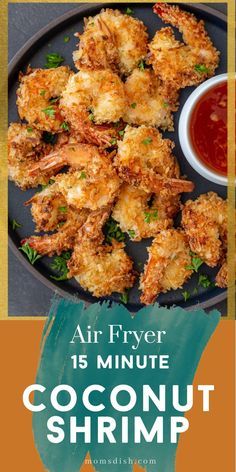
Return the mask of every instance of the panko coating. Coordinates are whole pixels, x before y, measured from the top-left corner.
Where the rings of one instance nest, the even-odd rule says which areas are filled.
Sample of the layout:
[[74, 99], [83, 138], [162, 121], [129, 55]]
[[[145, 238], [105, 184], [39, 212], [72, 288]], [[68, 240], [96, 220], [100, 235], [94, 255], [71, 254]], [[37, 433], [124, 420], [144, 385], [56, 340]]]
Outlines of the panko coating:
[[37, 129], [54, 133], [60, 132], [64, 131], [62, 125], [64, 121], [64, 118], [61, 113], [59, 107], [61, 95], [69, 79], [73, 73], [68, 66], [61, 66], [61, 67], [46, 69], [28, 69], [26, 75], [21, 75], [19, 87], [17, 91], [17, 103], [19, 115], [22, 120], [24, 119], [32, 126], [36, 127]]
[[222, 264], [222, 265], [216, 276], [215, 281], [216, 286], [217, 286], [220, 288], [227, 288], [228, 286], [228, 265], [226, 261]]
[[207, 192], [209, 193], [200, 195], [195, 201], [191, 200], [188, 200], [183, 207], [182, 214], [182, 226], [184, 229], [188, 239], [191, 250], [195, 253], [210, 267], [215, 267], [223, 256], [223, 254], [227, 245], [227, 200], [224, 200], [214, 192]]
[[179, 179], [180, 173], [178, 164], [176, 158], [173, 156], [172, 151], [174, 144], [171, 140], [163, 138], [160, 132], [156, 129], [152, 127], [148, 127], [143, 125], [137, 128], [128, 125], [125, 130], [124, 136], [123, 140], [118, 140], [118, 150], [115, 158], [114, 163], [118, 169], [120, 177], [125, 181], [131, 184], [139, 187], [148, 193], [152, 192], [157, 193], [163, 189], [173, 194], [188, 191], [192, 191], [193, 187], [193, 183]]
[[79, 70], [93, 70], [110, 69], [117, 73], [127, 75], [145, 58], [147, 51], [148, 36], [146, 31], [146, 27], [143, 22], [131, 16], [123, 14], [118, 10], [106, 9], [101, 11], [98, 15], [85, 19], [85, 25], [83, 34], [76, 33], [80, 40], [78, 49], [73, 54], [74, 61], [76, 66]]
[[171, 5], [164, 3], [158, 3], [154, 6], [153, 10], [164, 22], [170, 24], [178, 29], [183, 35], [184, 43], [175, 39], [174, 31], [170, 26], [157, 31], [149, 46], [150, 52], [149, 62], [153, 67], [156, 74], [164, 81], [169, 81], [177, 88], [183, 88], [187, 86], [196, 85], [208, 78], [213, 76], [219, 62], [219, 53], [213, 45], [202, 20], [198, 21], [196, 17], [191, 13], [180, 9], [178, 5]]
[[178, 196], [174, 195], [166, 195], [162, 193], [158, 195], [147, 194], [144, 190], [131, 186], [127, 184], [123, 184], [116, 203], [113, 210], [112, 216], [119, 224], [122, 231], [128, 233], [131, 240], [135, 241], [139, 241], [144, 238], [155, 237], [160, 231], [173, 226], [173, 218], [178, 211], [180, 205]]
[[55, 177], [55, 184], [58, 190], [64, 197], [68, 205], [72, 205], [76, 208], [87, 208], [91, 210], [95, 210], [113, 202], [118, 193], [121, 182], [113, 166], [110, 158], [97, 147], [92, 145], [79, 143], [71, 145], [69, 144], [64, 146], [59, 150], [40, 161], [40, 168], [44, 171], [53, 169], [54, 173], [66, 166], [72, 167], [67, 173], [59, 174]]
[[74, 277], [83, 289], [87, 290], [92, 293], [95, 297], [100, 297], [109, 295], [115, 292], [121, 293], [133, 286], [135, 279], [135, 274], [133, 268], [133, 262], [124, 250], [124, 244], [113, 241], [112, 245], [107, 245], [95, 244], [89, 240], [83, 240], [79, 244], [75, 246], [72, 256], [68, 264], [69, 272], [68, 277]]
[[137, 67], [127, 79], [124, 86], [127, 99], [128, 102], [126, 112], [124, 116], [124, 121], [130, 124], [141, 125], [147, 125], [159, 127], [164, 130], [173, 131], [173, 113], [171, 112], [178, 110], [178, 91], [172, 87], [168, 87], [157, 77], [151, 69], [140, 70]]
[[40, 159], [52, 149], [52, 146], [45, 143], [42, 138], [42, 132], [25, 124], [15, 123], [11, 123], [8, 130], [8, 175], [10, 180], [12, 181], [23, 190], [46, 184], [49, 180], [52, 172], [48, 171], [44, 172], [37, 170], [34, 175], [30, 175], [30, 170], [38, 163]]
[[190, 250], [186, 236], [183, 231], [176, 229], [169, 229], [160, 232], [156, 237], [148, 250], [149, 258], [140, 280], [140, 289], [142, 290], [142, 294], [140, 298], [141, 302], [147, 305], [154, 303], [156, 298], [159, 293], [164, 293], [170, 290], [175, 290], [182, 287], [185, 282], [189, 279], [193, 271], [186, 268], [191, 265], [191, 261]]

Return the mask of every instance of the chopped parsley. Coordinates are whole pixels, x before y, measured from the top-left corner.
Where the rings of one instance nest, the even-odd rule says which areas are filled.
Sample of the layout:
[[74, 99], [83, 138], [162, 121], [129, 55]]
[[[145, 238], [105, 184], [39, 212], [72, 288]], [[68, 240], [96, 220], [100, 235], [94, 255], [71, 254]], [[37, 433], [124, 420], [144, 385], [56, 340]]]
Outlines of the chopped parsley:
[[13, 219], [11, 222], [12, 229], [15, 231], [16, 229], [22, 227], [22, 224], [18, 223], [17, 220]]
[[151, 143], [152, 143], [152, 138], [150, 137], [145, 138], [142, 142], [142, 144], [147, 145]]
[[190, 297], [190, 293], [187, 291], [183, 291], [185, 292], [182, 292], [183, 297], [185, 301], [186, 302]]
[[145, 211], [144, 213], [145, 217], [144, 220], [146, 223], [150, 223], [153, 219], [154, 221], [158, 219], [158, 210], [153, 210], [151, 211]]
[[127, 8], [125, 13], [128, 15], [131, 15], [135, 12], [130, 8], [129, 7]]
[[124, 136], [125, 131], [124, 130], [120, 130], [119, 132], [118, 130], [118, 133], [121, 137]]
[[46, 90], [41, 90], [40, 92], [40, 96], [44, 96], [46, 92]]
[[52, 104], [57, 103], [60, 99], [60, 97], [56, 97], [54, 98], [50, 98], [49, 100], [50, 104]]
[[165, 101], [163, 103], [163, 107], [166, 108], [169, 106], [169, 103]]
[[51, 185], [56, 181], [52, 179], [49, 179], [49, 182], [46, 184], [42, 184], [41, 186], [41, 190], [39, 191], [42, 191], [48, 187], [49, 186]]
[[104, 231], [106, 238], [106, 242], [111, 243], [113, 239], [118, 240], [116, 241], [120, 242], [124, 241], [125, 237], [125, 235], [121, 230], [117, 222], [111, 217], [110, 217], [106, 223], [104, 227]]
[[94, 114], [95, 113], [91, 112], [88, 117], [90, 121], [94, 122], [95, 120]]
[[58, 137], [57, 134], [54, 134], [50, 132], [45, 131], [44, 133], [43, 131], [43, 140], [45, 143], [54, 145], [56, 142]]
[[199, 73], [208, 73], [209, 71], [209, 69], [203, 64], [196, 64], [194, 67], [195, 71], [197, 71]]
[[144, 60], [141, 60], [138, 65], [139, 69], [143, 71], [144, 70], [145, 70], [146, 65]]
[[67, 213], [68, 210], [66, 206], [61, 206], [57, 208], [59, 209], [58, 210], [62, 213]]
[[126, 291], [121, 294], [120, 297], [120, 301], [125, 304], [129, 303], [128, 302], [128, 300], [129, 294], [127, 289]]
[[28, 243], [24, 243], [19, 249], [21, 251], [26, 255], [29, 261], [33, 266], [35, 262], [42, 257], [42, 256], [38, 254], [38, 253], [35, 249], [31, 248], [29, 244]]
[[214, 285], [214, 283], [210, 280], [208, 276], [204, 274], [200, 274], [198, 280], [198, 286], [202, 286], [204, 288], [213, 287]]
[[64, 59], [60, 54], [56, 53], [48, 53], [50, 54], [46, 54], [46, 62], [45, 67], [50, 68], [56, 68], [61, 65], [64, 61]]
[[194, 272], [198, 272], [198, 270], [203, 263], [202, 259], [196, 256], [197, 255], [191, 252], [192, 260], [190, 265], [186, 266], [186, 269], [196, 271]]
[[134, 109], [136, 108], [137, 104], [138, 103], [133, 102], [135, 103], [133, 103], [129, 106]]
[[117, 139], [116, 138], [112, 138], [110, 142], [110, 143], [112, 146], [117, 144]]
[[70, 130], [69, 125], [67, 122], [63, 122], [61, 125], [61, 128], [65, 131], [69, 131]]
[[46, 108], [41, 110], [46, 114], [46, 115], [50, 117], [54, 117], [55, 115], [55, 111], [56, 111], [54, 107], [51, 105]]
[[135, 231], [133, 230], [128, 230], [128, 235], [129, 233], [130, 238], [134, 238], [135, 236]]
[[86, 173], [83, 171], [82, 170], [79, 178], [79, 179], [83, 180], [81, 179], [86, 179], [87, 177]]
[[70, 259], [71, 255], [69, 251], [61, 254], [61, 256], [56, 256], [53, 261], [49, 266], [59, 274], [56, 276], [49, 276], [53, 279], [57, 281], [67, 280], [67, 275], [69, 271], [67, 265], [67, 261]]
[[64, 35], [63, 41], [64, 39], [64, 43], [68, 43], [70, 41], [70, 37], [71, 36], [67, 35], [65, 37]]
[[31, 127], [27, 127], [27, 132], [31, 133], [32, 131], [33, 133], [33, 128]]

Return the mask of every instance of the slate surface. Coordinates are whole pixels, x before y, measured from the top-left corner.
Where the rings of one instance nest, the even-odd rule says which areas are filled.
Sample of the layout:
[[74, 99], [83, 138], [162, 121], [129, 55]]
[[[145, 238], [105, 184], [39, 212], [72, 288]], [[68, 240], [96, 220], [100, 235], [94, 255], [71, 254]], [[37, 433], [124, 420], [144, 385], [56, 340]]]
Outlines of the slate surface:
[[[42, 284], [26, 271], [14, 255], [9, 250], [9, 316], [43, 316], [47, 314], [54, 292]], [[75, 8], [76, 4], [9, 4], [9, 61], [31, 36], [52, 20], [66, 12]], [[208, 4], [212, 7], [226, 14], [227, 8], [226, 4]], [[226, 311], [226, 301], [216, 306], [223, 315]]]

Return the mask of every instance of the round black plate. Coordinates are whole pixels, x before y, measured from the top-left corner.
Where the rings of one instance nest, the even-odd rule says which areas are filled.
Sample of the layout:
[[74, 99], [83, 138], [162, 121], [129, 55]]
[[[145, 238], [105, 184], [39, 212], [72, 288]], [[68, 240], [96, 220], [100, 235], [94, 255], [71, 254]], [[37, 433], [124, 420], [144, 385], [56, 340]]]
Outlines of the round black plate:
[[[128, 6], [124, 4], [86, 4], [75, 8], [47, 25], [35, 35], [20, 49], [11, 62], [9, 68], [9, 122], [19, 121], [16, 105], [16, 97], [15, 93], [18, 85], [18, 71], [24, 71], [29, 63], [34, 67], [45, 67], [45, 55], [49, 52], [59, 52], [65, 59], [65, 63], [75, 69], [72, 59], [72, 53], [78, 40], [72, 35], [78, 31], [82, 32], [83, 26], [83, 18], [87, 16], [97, 14], [103, 7], [118, 8], [124, 12]], [[29, 207], [24, 207], [24, 202], [34, 194], [35, 190], [22, 191], [10, 181], [9, 186], [9, 231], [10, 247], [23, 264], [25, 268], [46, 285], [65, 297], [74, 296], [89, 302], [98, 301], [79, 286], [74, 279], [61, 282], [57, 282], [50, 278], [52, 271], [50, 267], [51, 259], [45, 257], [36, 262], [35, 266], [31, 265], [19, 249], [21, 239], [34, 233], [34, 228]], [[160, 305], [179, 305], [189, 309], [197, 305], [206, 308], [212, 306], [226, 298], [227, 291], [214, 287], [206, 288], [198, 287], [198, 277], [196, 273], [182, 289], [162, 294], [157, 298]], [[216, 47], [221, 53], [220, 67], [216, 70], [218, 75], [227, 71], [227, 21], [224, 15], [202, 4], [182, 4], [183, 8], [196, 14], [198, 18], [204, 20], [208, 31]], [[182, 173], [195, 182], [195, 191], [190, 194], [183, 195], [182, 202], [189, 198], [195, 198], [200, 194], [209, 191], [215, 191], [222, 197], [226, 198], [226, 189], [222, 187], [209, 182], [196, 173], [187, 162], [181, 150], [177, 132], [179, 115], [183, 105], [193, 88], [188, 88], [182, 91], [179, 110], [175, 115], [175, 132], [163, 134], [175, 141], [175, 153], [179, 161]], [[142, 19], [148, 28], [150, 39], [158, 28], [164, 26], [162, 22], [152, 11], [153, 4], [148, 3], [144, 4], [128, 4], [134, 10], [134, 16]], [[134, 259], [136, 269], [140, 272], [140, 263], [144, 263], [147, 258], [147, 247], [152, 241], [148, 240], [137, 243], [131, 243], [127, 237], [127, 252]], [[142, 307], [139, 300], [138, 280], [136, 284], [130, 292], [127, 307], [130, 311], [136, 311]], [[206, 274], [213, 280], [217, 270], [203, 265], [198, 272]], [[14, 219], [21, 223], [23, 227], [13, 232], [10, 222]], [[187, 302], [184, 301], [182, 292], [186, 290], [191, 294]], [[113, 301], [119, 301], [120, 297], [117, 293], [108, 298]], [[64, 35], [69, 35], [71, 40], [67, 43], [64, 42]], [[176, 36], [180, 36], [176, 30]]]

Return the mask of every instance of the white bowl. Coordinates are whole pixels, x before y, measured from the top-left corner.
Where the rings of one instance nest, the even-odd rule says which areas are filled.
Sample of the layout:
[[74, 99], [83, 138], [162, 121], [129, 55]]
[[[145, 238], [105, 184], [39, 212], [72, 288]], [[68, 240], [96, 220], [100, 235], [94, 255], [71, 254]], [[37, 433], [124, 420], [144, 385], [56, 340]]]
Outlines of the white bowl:
[[227, 81], [227, 73], [215, 76], [208, 80], [204, 82], [196, 88], [188, 98], [183, 107], [181, 113], [179, 121], [179, 126], [178, 130], [180, 143], [183, 152], [190, 165], [201, 175], [208, 180], [217, 184], [227, 186], [228, 180], [227, 176], [223, 176], [205, 166], [202, 161], [200, 161], [192, 145], [190, 135], [190, 129], [189, 131], [191, 114], [196, 104], [199, 100], [202, 95], [206, 93], [209, 89], [220, 83]]

